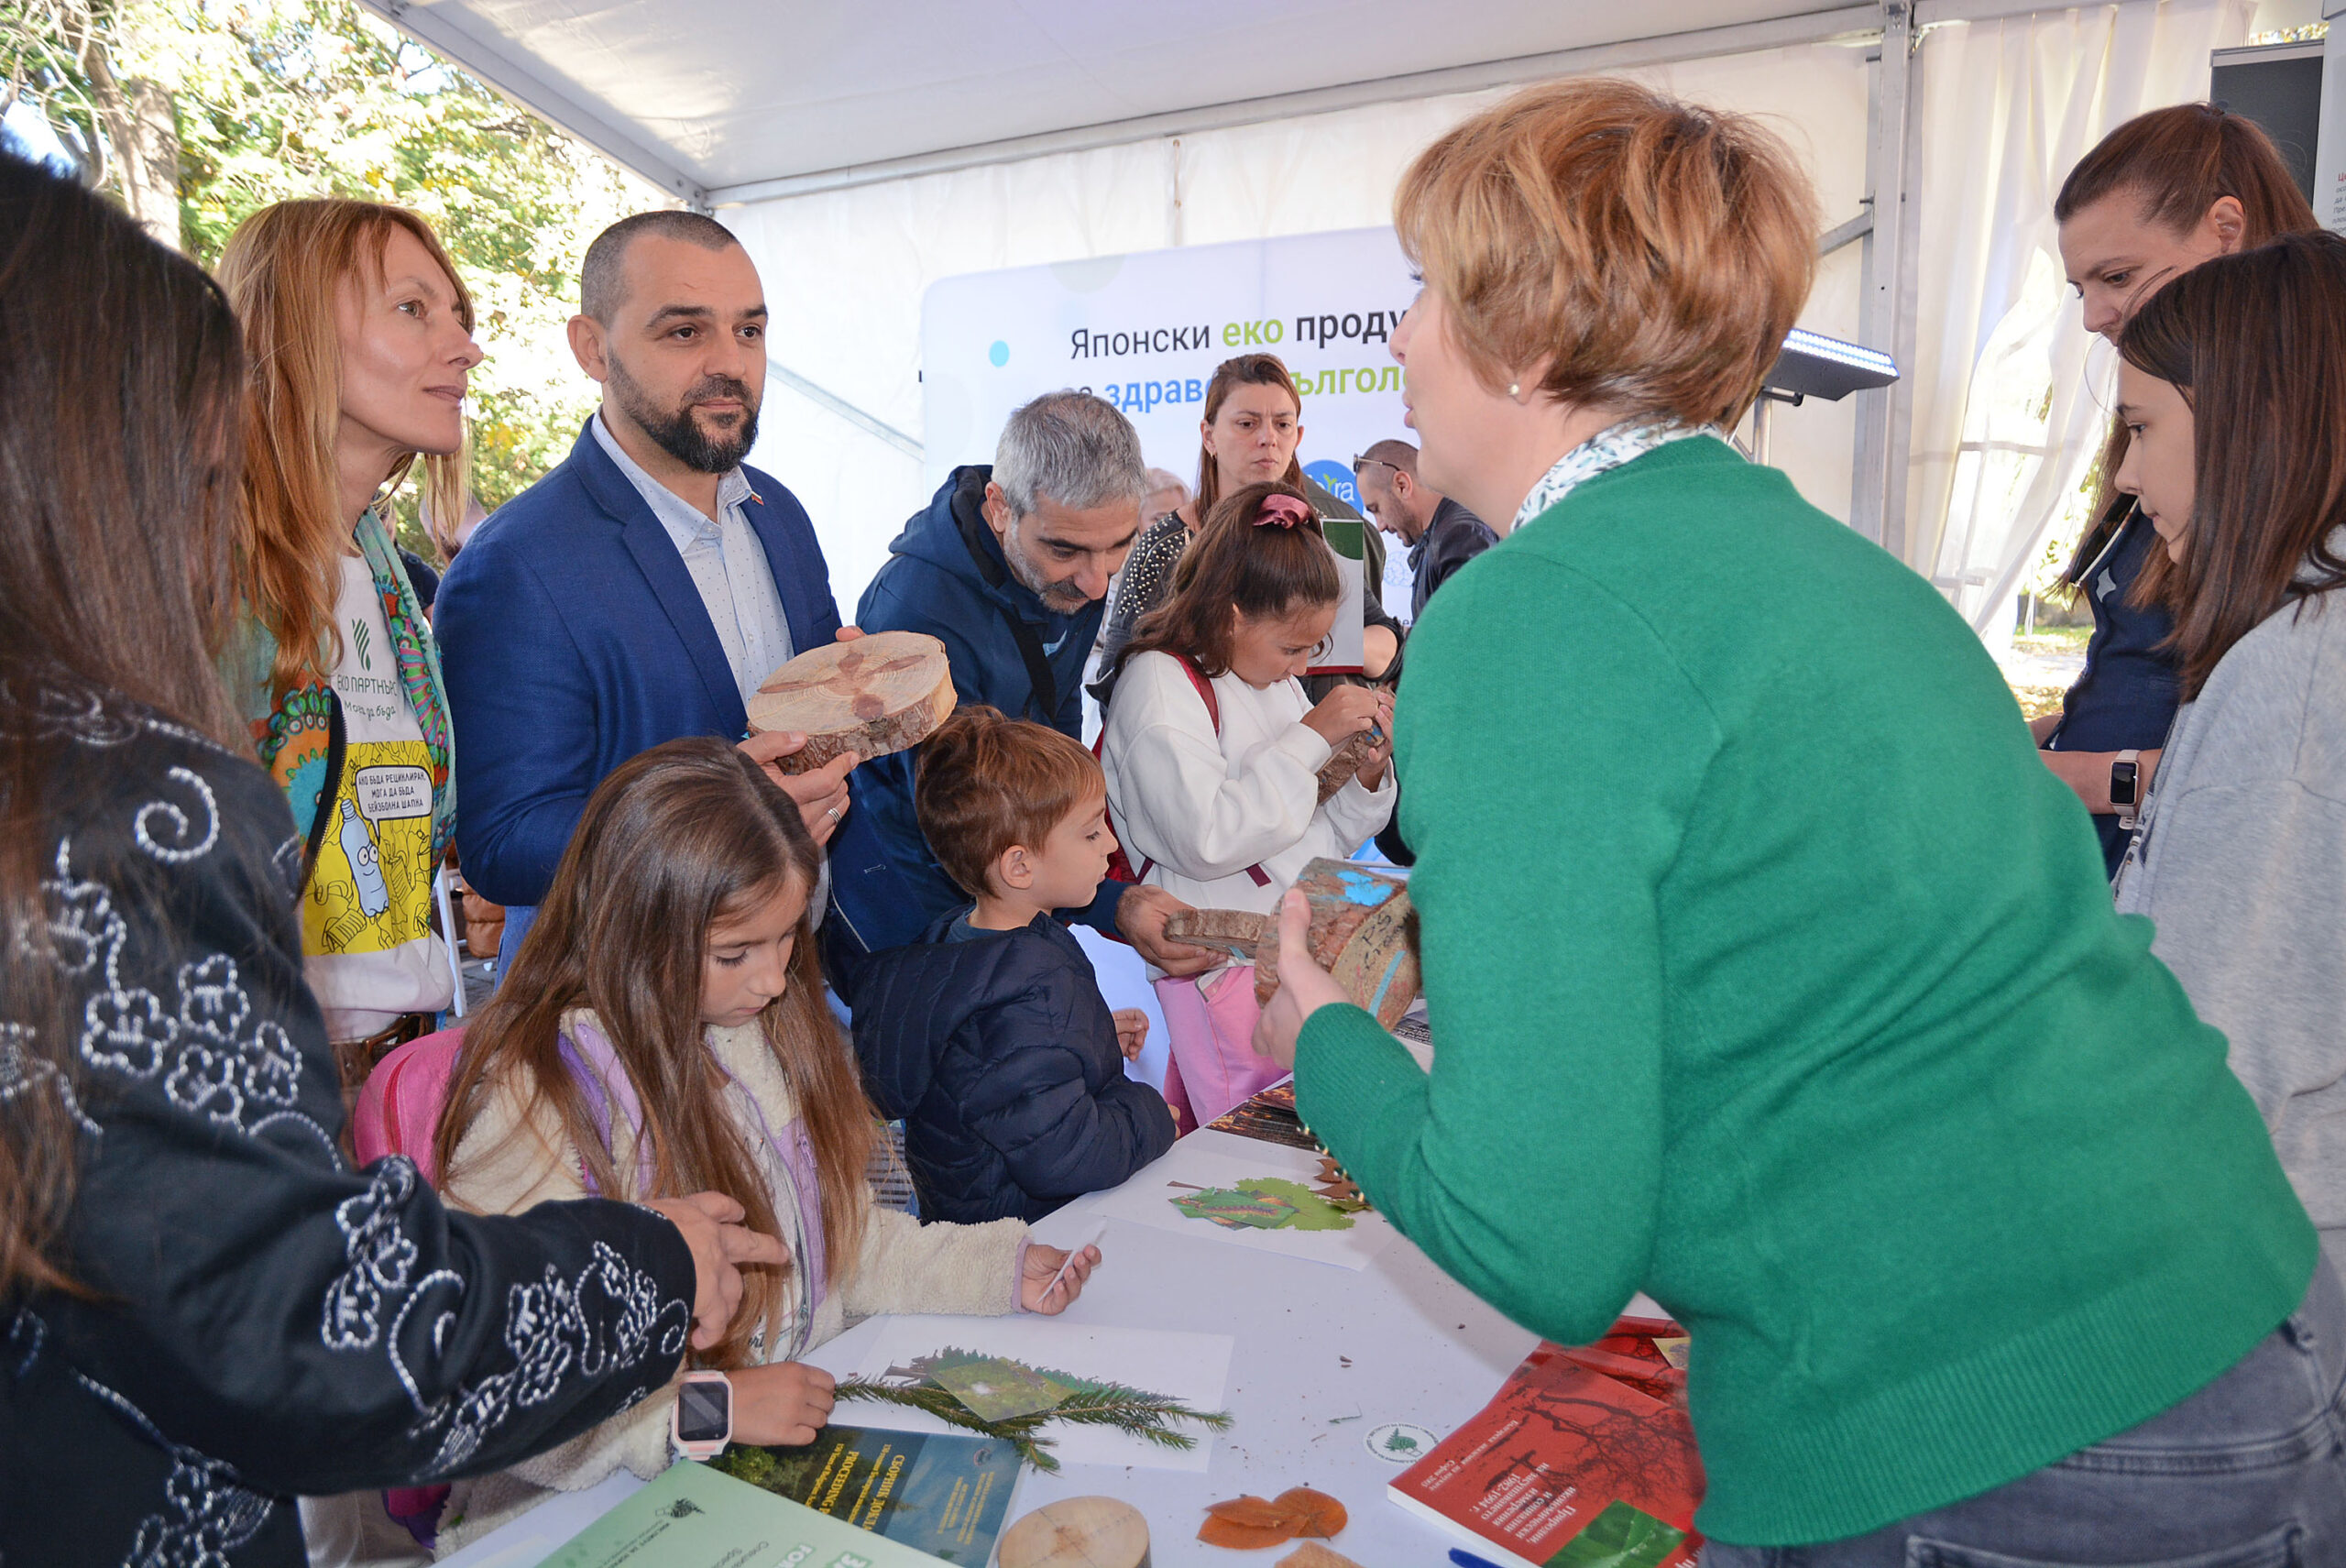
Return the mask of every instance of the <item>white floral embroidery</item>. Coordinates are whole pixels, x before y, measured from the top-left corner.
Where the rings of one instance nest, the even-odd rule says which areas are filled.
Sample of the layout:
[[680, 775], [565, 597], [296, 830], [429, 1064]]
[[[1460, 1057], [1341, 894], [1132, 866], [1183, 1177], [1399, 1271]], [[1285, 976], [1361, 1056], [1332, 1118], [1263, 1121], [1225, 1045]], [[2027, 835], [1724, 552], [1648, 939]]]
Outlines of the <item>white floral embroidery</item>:
[[103, 1129], [83, 1111], [68, 1075], [27, 1045], [37, 1037], [34, 1029], [17, 1023], [0, 1023], [0, 1106], [28, 1093], [45, 1091], [55, 1092], [82, 1128], [93, 1137], [103, 1136]]
[[[143, 850], [164, 864], [182, 864], [206, 855], [217, 842], [220, 826], [215, 797], [205, 780], [190, 769], [175, 766], [168, 770], [169, 778], [195, 791], [203, 806], [204, 828], [199, 836], [193, 833], [188, 813], [177, 804], [159, 800], [146, 804], [134, 815], [134, 838]], [[149, 817], [159, 817], [170, 824], [170, 830], [177, 841], [170, 845], [158, 842], [149, 828]]]
[[329, 1286], [323, 1303], [322, 1338], [329, 1351], [352, 1352], [371, 1349], [380, 1342], [384, 1302], [408, 1290], [419, 1249], [399, 1228], [400, 1210], [412, 1196], [419, 1178], [415, 1167], [405, 1156], [392, 1156], [376, 1167], [367, 1191], [338, 1205], [335, 1219], [345, 1236], [345, 1271]]
[[[466, 1463], [513, 1411], [544, 1403], [573, 1371], [593, 1380], [605, 1377], [656, 1352], [664, 1358], [681, 1355], [689, 1326], [689, 1305], [678, 1299], [662, 1299], [657, 1282], [598, 1242], [590, 1263], [575, 1280], [564, 1281], [549, 1264], [540, 1283], [510, 1287], [504, 1343], [517, 1359], [513, 1369], [490, 1376], [433, 1405], [412, 1431], [417, 1437], [441, 1431], [441, 1443], [427, 1471], [438, 1475]], [[396, 1365], [401, 1334], [395, 1324], [392, 1348]], [[630, 1395], [630, 1406], [643, 1397], [641, 1388]], [[411, 1309], [423, 1293], [421, 1288], [407, 1305]], [[434, 1326], [435, 1343], [445, 1322]]]
[[[689, 1304], [662, 1296], [656, 1281], [600, 1243], [578, 1277], [565, 1281], [548, 1265], [541, 1281], [509, 1288], [503, 1340], [516, 1365], [435, 1399], [426, 1398], [422, 1384], [443, 1355], [467, 1283], [448, 1269], [415, 1276], [420, 1250], [400, 1228], [400, 1214], [422, 1183], [411, 1160], [395, 1155], [374, 1168], [367, 1190], [339, 1204], [334, 1217], [345, 1237], [345, 1268], [327, 1288], [322, 1308], [321, 1340], [332, 1352], [356, 1353], [382, 1348], [420, 1416], [409, 1436], [439, 1442], [425, 1474], [439, 1474], [465, 1463], [514, 1411], [543, 1404], [573, 1374], [597, 1380], [657, 1354], [681, 1355], [689, 1328]], [[649, 1393], [649, 1384], [630, 1393], [630, 1406]]]
[[251, 1541], [266, 1522], [276, 1501], [240, 1484], [229, 1465], [168, 1441], [137, 1407], [117, 1392], [77, 1372], [72, 1376], [87, 1391], [118, 1409], [172, 1458], [172, 1469], [164, 1487], [167, 1512], [148, 1515], [141, 1520], [122, 1568], [233, 1568], [228, 1553]]
[[334, 1141], [314, 1121], [296, 1111], [301, 1070], [301, 1057], [282, 1025], [273, 1019], [256, 1020], [234, 959], [216, 953], [182, 965], [175, 971], [176, 996], [169, 1002], [146, 987], [124, 983], [123, 960], [129, 933], [107, 887], [72, 873], [71, 839], [60, 839], [53, 878], [44, 880], [50, 949], [63, 975], [101, 981], [84, 1002], [80, 1053], [90, 1066], [144, 1080], [161, 1075], [165, 1095], [177, 1108], [252, 1135], [279, 1122], [294, 1123], [331, 1149]]
[[1611, 426], [1565, 454], [1535, 485], [1517, 511], [1509, 531], [1519, 530], [1558, 504], [1577, 487], [1599, 474], [1626, 464], [1668, 443], [1701, 435], [1720, 435], [1716, 426], [1693, 426], [1669, 420], [1632, 420]]

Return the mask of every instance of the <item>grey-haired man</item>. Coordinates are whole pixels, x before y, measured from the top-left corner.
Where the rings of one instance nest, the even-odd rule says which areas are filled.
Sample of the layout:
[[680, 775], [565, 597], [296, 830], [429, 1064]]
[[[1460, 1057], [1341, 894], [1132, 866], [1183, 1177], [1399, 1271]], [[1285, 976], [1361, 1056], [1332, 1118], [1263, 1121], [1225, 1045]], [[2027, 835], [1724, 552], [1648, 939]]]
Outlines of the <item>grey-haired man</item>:
[[[955, 468], [926, 509], [909, 521], [860, 602], [857, 623], [866, 631], [915, 630], [945, 642], [959, 703], [978, 703], [1081, 737], [1081, 674], [1099, 629], [1109, 582], [1132, 547], [1149, 483], [1136, 433], [1117, 409], [1093, 395], [1070, 390], [1046, 394], [1013, 412], [999, 440], [995, 464]], [[831, 847], [835, 918], [825, 923], [825, 956], [839, 991], [850, 996], [861, 956], [914, 940], [929, 922], [967, 900], [937, 865], [917, 826], [913, 801], [915, 753], [902, 752], [861, 764], [850, 777], [855, 806]], [[1073, 918], [1129, 941], [1151, 962], [1175, 975], [1209, 968], [1215, 955], [1165, 939], [1165, 916], [1183, 905], [1159, 889], [1111, 882]]]

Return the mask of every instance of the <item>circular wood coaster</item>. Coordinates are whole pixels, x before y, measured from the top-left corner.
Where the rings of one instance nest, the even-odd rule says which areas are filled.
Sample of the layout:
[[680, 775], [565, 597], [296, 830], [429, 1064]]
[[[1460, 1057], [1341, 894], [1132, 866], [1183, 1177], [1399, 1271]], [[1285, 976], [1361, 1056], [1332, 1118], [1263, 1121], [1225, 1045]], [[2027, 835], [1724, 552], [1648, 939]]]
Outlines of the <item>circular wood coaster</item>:
[[1130, 1505], [1102, 1495], [1061, 1499], [1030, 1512], [1012, 1525], [1000, 1539], [997, 1549], [998, 1568], [1150, 1568], [1149, 1532], [1144, 1518]]
[[750, 732], [803, 731], [809, 739], [802, 750], [779, 761], [784, 772], [801, 773], [819, 767], [850, 751], [864, 761], [913, 746], [935, 730], [953, 710], [957, 701], [945, 647], [938, 639], [916, 632], [885, 631], [817, 648], [795, 657], [771, 674], [747, 705]]

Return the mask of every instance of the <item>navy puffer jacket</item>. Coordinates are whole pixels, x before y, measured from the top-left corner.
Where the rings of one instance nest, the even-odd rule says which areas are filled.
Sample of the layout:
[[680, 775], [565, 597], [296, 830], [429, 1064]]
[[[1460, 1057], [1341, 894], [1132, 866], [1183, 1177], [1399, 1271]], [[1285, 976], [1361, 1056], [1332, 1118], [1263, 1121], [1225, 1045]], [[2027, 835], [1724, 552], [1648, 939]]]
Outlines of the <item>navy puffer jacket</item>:
[[907, 1159], [924, 1219], [971, 1223], [1006, 1217], [1036, 1220], [1080, 1195], [1116, 1186], [1169, 1148], [1175, 1132], [1170, 1112], [1157, 1091], [1126, 1078], [1113, 1020], [1088, 959], [1073, 936], [1047, 915], [1025, 927], [954, 942], [946, 936], [966, 907], [932, 922], [918, 942], [875, 954], [862, 969], [852, 1002], [854, 1039], [868, 1092], [882, 1115], [905, 1121]]

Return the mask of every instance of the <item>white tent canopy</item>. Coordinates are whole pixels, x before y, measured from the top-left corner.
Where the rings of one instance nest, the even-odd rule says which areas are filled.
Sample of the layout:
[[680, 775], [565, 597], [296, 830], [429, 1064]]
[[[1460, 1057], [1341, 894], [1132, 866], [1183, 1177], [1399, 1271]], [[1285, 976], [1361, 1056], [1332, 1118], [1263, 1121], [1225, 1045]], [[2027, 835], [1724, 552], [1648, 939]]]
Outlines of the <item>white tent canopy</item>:
[[[1862, 236], [1827, 257], [1803, 325], [1892, 352], [1907, 371], [1898, 388], [1779, 416], [1771, 455], [1814, 502], [1899, 552], [1988, 631], [2078, 484], [2098, 422], [2087, 346], [2061, 283], [2047, 207], [2061, 174], [2102, 132], [2141, 109], [2205, 94], [2209, 49], [2243, 40], [2258, 0], [2125, 0], [2066, 8], [2015, 0], [1891, 0], [1830, 6], [1793, 0], [1542, 0], [1099, 4], [1046, 6], [993, 0], [907, 0], [883, 6], [696, 0], [364, 0], [404, 30], [688, 203], [716, 210], [758, 261], [775, 315], [758, 463], [795, 488], [816, 519], [847, 611], [903, 520], [923, 502], [918, 328], [922, 291], [937, 278], [968, 271], [1385, 223], [1398, 174], [1426, 142], [1510, 85], [1578, 72], [1625, 71], [1700, 102], [1768, 115], [1809, 167], [1828, 222]], [[2298, 21], [2311, 0], [2264, 0], [2267, 26]], [[1183, 472], [1195, 452], [1150, 453], [1151, 461]]]

